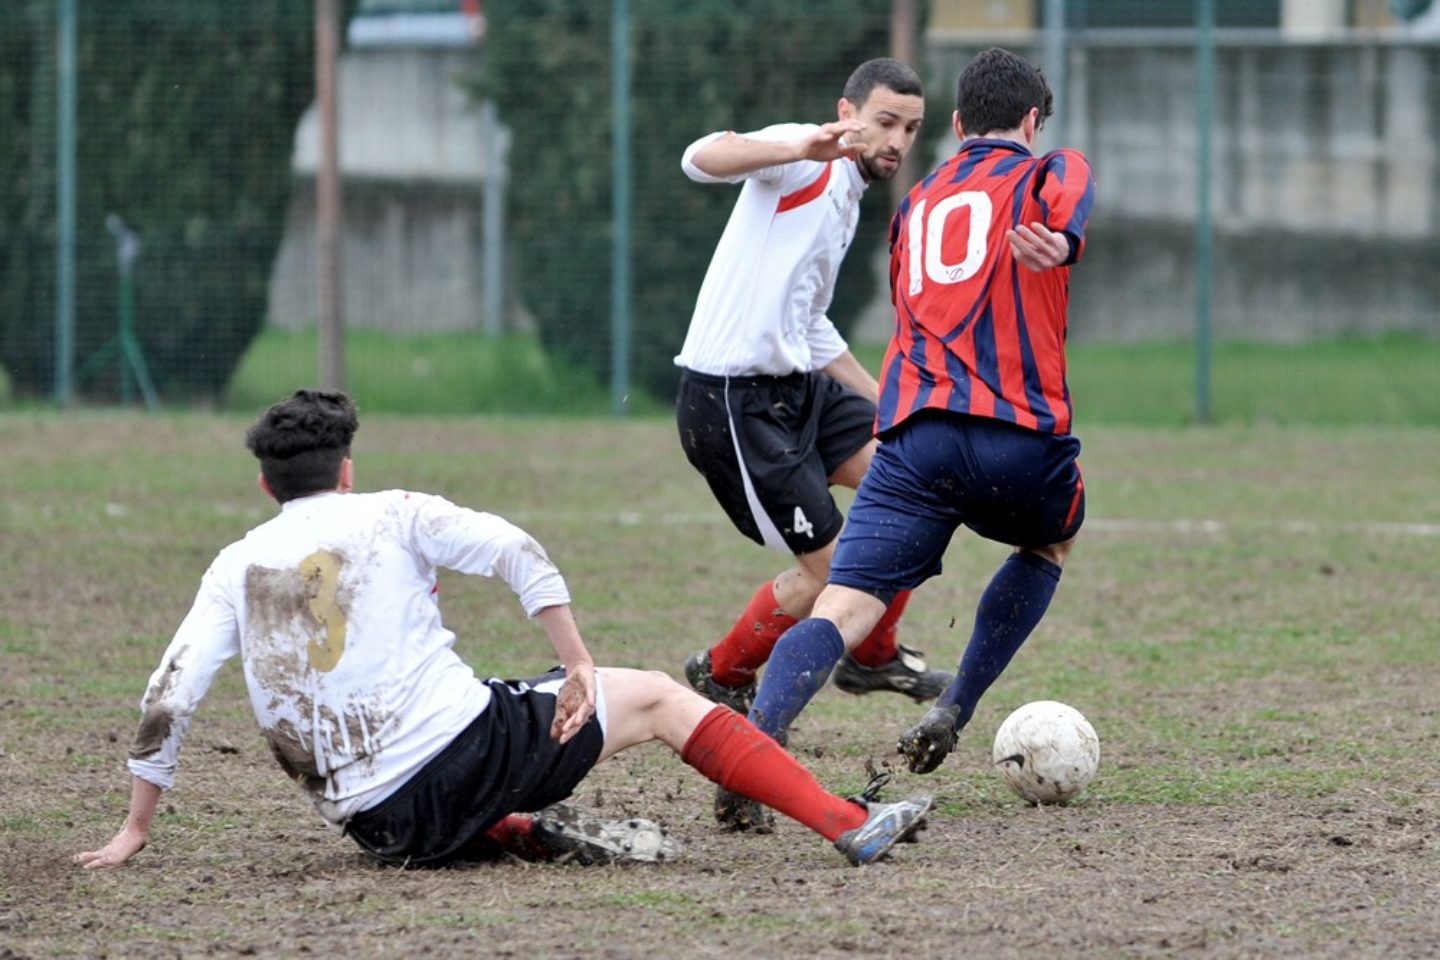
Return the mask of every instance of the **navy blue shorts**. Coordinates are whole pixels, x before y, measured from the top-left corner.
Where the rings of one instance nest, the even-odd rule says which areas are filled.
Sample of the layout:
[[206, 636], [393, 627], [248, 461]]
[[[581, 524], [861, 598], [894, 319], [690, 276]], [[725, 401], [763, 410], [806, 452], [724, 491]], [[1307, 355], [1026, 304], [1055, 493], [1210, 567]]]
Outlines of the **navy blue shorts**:
[[1068, 540], [1077, 533], [1084, 519], [1084, 490], [1077, 460], [1081, 444], [1075, 436], [1041, 433], [996, 420], [941, 412], [919, 413], [885, 435], [852, 504], [832, 562], [829, 582], [858, 589], [885, 599], [941, 573], [941, 561], [956, 528], [964, 525], [984, 538], [1019, 547], [1041, 547]]

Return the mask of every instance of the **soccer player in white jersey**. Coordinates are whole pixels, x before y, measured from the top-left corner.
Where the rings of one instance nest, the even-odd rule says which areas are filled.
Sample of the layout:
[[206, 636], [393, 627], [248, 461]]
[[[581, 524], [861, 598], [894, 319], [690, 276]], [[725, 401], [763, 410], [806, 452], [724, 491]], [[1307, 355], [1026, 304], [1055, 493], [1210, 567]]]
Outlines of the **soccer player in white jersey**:
[[[658, 672], [596, 668], [572, 617], [566, 583], [537, 541], [499, 517], [458, 507], [442, 498], [400, 490], [355, 494], [350, 445], [359, 423], [354, 405], [344, 394], [303, 390], [267, 409], [246, 436], [261, 465], [260, 486], [282, 506], [279, 514], [220, 552], [202, 579], [198, 595], [150, 680], [129, 762], [132, 779], [129, 817], [106, 847], [74, 856], [86, 868], [121, 865], [145, 847], [160, 795], [174, 783], [178, 755], [195, 711], [223, 662], [239, 654], [254, 715], [280, 767], [306, 791], [321, 816], [382, 862], [422, 867], [493, 854], [498, 850], [592, 860], [665, 858], [677, 849], [655, 824], [640, 820], [611, 822], [582, 817], [560, 804], [595, 764], [628, 747], [658, 738], [714, 782], [776, 808], [831, 840], [853, 864], [873, 862], [917, 828], [931, 805], [925, 796], [888, 804], [876, 803], [872, 790], [850, 801], [825, 791], [803, 766], [744, 719]], [[441, 567], [505, 580], [546, 634], [562, 667], [533, 681], [482, 680], [453, 652], [454, 635], [441, 623], [436, 576]]]
[[[870, 184], [891, 180], [915, 140], [923, 118], [922, 82], [911, 67], [892, 59], [875, 59], [856, 67], [845, 85], [835, 123], [775, 125], [752, 133], [715, 132], [692, 143], [683, 154], [682, 169], [697, 183], [744, 183], [705, 277], [677, 364], [682, 368], [676, 420], [686, 454], [740, 532], [759, 543], [794, 554], [796, 564], [761, 586], [727, 636], [689, 657], [685, 676], [696, 690], [745, 714], [753, 701], [756, 675], [782, 633], [809, 612], [828, 577], [830, 561], [844, 519], [829, 490], [831, 483], [855, 488], [871, 463], [878, 387], [827, 316], [841, 262], [857, 230], [860, 199]], [[835, 685], [850, 693], [891, 690], [921, 701], [934, 699], [952, 679], [896, 641], [896, 627], [909, 593], [901, 592], [866, 640], [845, 656], [835, 670]], [[720, 823], [736, 829], [769, 830], [766, 812], [722, 791], [715, 806]]]

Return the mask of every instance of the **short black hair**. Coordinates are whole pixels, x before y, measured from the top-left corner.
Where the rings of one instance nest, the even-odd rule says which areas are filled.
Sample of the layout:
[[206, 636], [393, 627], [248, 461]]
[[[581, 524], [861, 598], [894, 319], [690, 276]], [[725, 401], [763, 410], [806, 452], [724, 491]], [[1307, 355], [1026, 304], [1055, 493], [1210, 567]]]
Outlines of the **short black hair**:
[[1031, 108], [1038, 108], [1040, 125], [1053, 114], [1053, 95], [1041, 71], [1026, 60], [1002, 48], [992, 47], [978, 53], [960, 75], [958, 82], [956, 106], [965, 136], [982, 136], [995, 131], [1008, 131], [1018, 127]]
[[900, 61], [890, 58], [878, 58], [863, 62], [854, 70], [846, 82], [842, 96], [856, 107], [862, 106], [876, 87], [884, 87], [903, 95], [923, 96], [923, 88], [918, 74], [909, 66]]
[[302, 389], [268, 408], [246, 433], [246, 446], [260, 460], [261, 472], [272, 495], [281, 503], [323, 491], [336, 489], [343, 460], [349, 456], [351, 443], [358, 426], [358, 410], [344, 392]]

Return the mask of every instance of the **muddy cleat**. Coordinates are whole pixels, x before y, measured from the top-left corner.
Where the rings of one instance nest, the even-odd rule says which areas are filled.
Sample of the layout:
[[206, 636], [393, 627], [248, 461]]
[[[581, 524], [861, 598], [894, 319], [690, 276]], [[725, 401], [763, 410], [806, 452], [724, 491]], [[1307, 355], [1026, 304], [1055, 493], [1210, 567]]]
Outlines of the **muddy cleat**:
[[774, 833], [775, 825], [774, 813], [760, 802], [717, 786], [714, 810], [716, 820], [724, 828], [732, 831], [762, 834]]
[[867, 820], [860, 826], [844, 833], [834, 842], [835, 847], [847, 857], [853, 865], [859, 866], [875, 862], [886, 856], [895, 844], [909, 839], [921, 827], [934, 802], [929, 795], [920, 795], [893, 803], [882, 803], [860, 800], [868, 812]]
[[684, 666], [684, 673], [690, 686], [711, 701], [728, 707], [743, 716], [748, 714], [756, 692], [756, 685], [753, 681], [738, 687], [731, 687], [719, 683], [712, 677], [710, 652], [706, 650], [690, 655]]
[[958, 735], [956, 723], [960, 710], [958, 705], [932, 707], [919, 723], [901, 735], [897, 744], [897, 751], [905, 757], [911, 772], [921, 774], [928, 773], [937, 768], [954, 748]]
[[535, 818], [532, 836], [555, 855], [557, 860], [568, 860], [587, 865], [620, 861], [661, 862], [677, 859], [681, 852], [680, 844], [655, 823], [644, 819], [609, 820], [579, 813], [563, 803], [544, 808]]
[[899, 644], [897, 658], [879, 667], [868, 667], [856, 661], [850, 653], [846, 653], [836, 665], [833, 676], [834, 685], [844, 692], [861, 695], [876, 691], [889, 691], [907, 695], [917, 702], [933, 700], [943, 692], [952, 680], [952, 675], [943, 671], [929, 669], [921, 653]]

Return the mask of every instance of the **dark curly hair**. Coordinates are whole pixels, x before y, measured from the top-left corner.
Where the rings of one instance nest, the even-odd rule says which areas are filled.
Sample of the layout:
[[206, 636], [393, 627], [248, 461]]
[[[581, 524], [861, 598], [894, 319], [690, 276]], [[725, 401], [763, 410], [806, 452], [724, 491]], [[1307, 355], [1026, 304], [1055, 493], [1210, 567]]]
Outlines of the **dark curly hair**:
[[978, 53], [960, 75], [957, 86], [957, 109], [965, 137], [982, 136], [997, 131], [1009, 131], [1018, 127], [1031, 108], [1038, 108], [1039, 126], [1053, 114], [1053, 95], [1041, 71], [1026, 60], [1002, 48], [992, 47]]
[[342, 462], [350, 453], [351, 442], [358, 427], [358, 411], [353, 402], [343, 392], [302, 389], [268, 408], [246, 433], [246, 446], [260, 461], [262, 475], [273, 496], [281, 503], [337, 487]]

